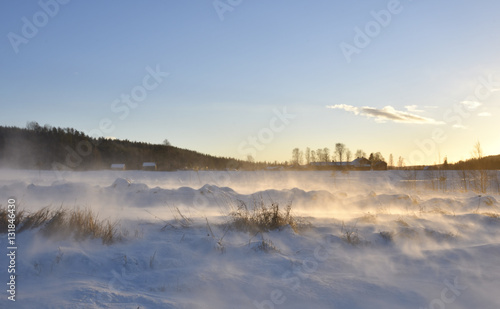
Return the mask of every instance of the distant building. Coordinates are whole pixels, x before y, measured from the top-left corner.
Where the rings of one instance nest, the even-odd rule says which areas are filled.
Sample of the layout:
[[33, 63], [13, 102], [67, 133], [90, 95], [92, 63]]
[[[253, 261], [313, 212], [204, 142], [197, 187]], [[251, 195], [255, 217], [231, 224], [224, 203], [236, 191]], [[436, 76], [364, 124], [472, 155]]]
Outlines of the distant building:
[[351, 163], [351, 165], [354, 169], [359, 170], [371, 170], [371, 161], [363, 157], [355, 159]]
[[343, 170], [352, 169], [352, 162], [311, 162], [310, 164], [311, 166], [315, 166], [321, 169], [326, 169], [331, 170], [329, 169], [338, 170]]
[[124, 170], [126, 169], [126, 165], [124, 164], [111, 164], [110, 168], [113, 170]]
[[373, 162], [372, 169], [375, 170], [387, 170], [387, 163], [383, 161], [378, 161], [374, 163]]
[[155, 171], [157, 170], [157, 166], [155, 162], [144, 162], [142, 166], [142, 169], [145, 170]]
[[346, 170], [387, 170], [387, 163], [382, 161], [378, 161], [373, 163], [367, 159], [362, 157], [356, 159], [351, 162], [311, 162], [310, 165], [318, 167], [323, 169]]
[[339, 167], [337, 168], [343, 167], [347, 167], [351, 166], [352, 163], [350, 162], [311, 162], [310, 165], [315, 166], [322, 166]]

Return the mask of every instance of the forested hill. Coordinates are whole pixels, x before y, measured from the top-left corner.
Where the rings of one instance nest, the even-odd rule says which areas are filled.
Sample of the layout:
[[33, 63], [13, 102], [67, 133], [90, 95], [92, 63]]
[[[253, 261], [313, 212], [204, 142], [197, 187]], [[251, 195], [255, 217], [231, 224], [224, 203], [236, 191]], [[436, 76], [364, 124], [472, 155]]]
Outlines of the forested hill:
[[133, 142], [126, 140], [113, 140], [102, 138], [92, 138], [72, 128], [59, 128], [48, 126], [40, 126], [35, 122], [30, 122], [26, 128], [0, 126], [0, 167], [5, 168], [40, 169], [65, 169], [84, 170], [107, 169], [114, 163], [125, 163], [127, 169], [142, 169], [142, 162], [155, 162], [160, 170], [195, 169], [255, 169], [259, 164], [228, 158], [216, 157], [172, 146], [151, 144], [139, 142]]
[[472, 158], [465, 161], [460, 161], [454, 164], [449, 164], [446, 169], [451, 169], [460, 170], [464, 169], [468, 170], [473, 169], [483, 169], [496, 170], [500, 169], [500, 155], [495, 155], [491, 156], [488, 156], [480, 158]]

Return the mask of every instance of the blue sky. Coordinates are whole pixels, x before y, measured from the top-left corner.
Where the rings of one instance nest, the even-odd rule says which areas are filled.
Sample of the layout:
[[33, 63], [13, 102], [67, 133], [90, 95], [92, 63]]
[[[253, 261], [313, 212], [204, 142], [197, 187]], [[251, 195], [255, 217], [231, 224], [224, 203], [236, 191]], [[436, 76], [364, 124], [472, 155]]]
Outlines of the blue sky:
[[83, 132], [123, 139], [160, 143], [167, 138], [173, 145], [215, 155], [244, 158], [251, 153], [257, 160], [280, 161], [290, 160], [293, 148], [334, 148], [335, 143], [343, 141], [353, 152], [361, 148], [367, 153], [380, 151], [385, 156], [404, 157], [408, 163], [420, 164], [433, 163], [446, 156], [452, 161], [469, 158], [474, 142], [480, 141], [486, 155], [500, 154], [498, 117], [500, 113], [500, 42], [498, 37], [500, 2], [491, 0], [471, 1], [390, 0], [382, 1], [294, 1], [276, 0], [119, 1], [43, 0], [3, 2], [0, 12], [1, 41], [0, 76], [0, 124], [24, 127], [29, 120], [61, 127], [73, 127]]

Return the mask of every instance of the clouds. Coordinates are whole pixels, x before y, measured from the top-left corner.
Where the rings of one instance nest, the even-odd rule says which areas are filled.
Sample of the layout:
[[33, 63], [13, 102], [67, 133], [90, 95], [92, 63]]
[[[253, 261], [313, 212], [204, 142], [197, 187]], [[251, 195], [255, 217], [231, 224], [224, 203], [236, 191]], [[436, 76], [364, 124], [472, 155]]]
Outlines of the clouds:
[[471, 111], [475, 110], [481, 106], [482, 104], [481, 102], [473, 101], [463, 101], [460, 103], [469, 110]]
[[326, 106], [327, 108], [334, 109], [339, 109], [354, 113], [355, 115], [359, 115], [364, 116], [370, 118], [375, 118], [375, 121], [379, 123], [384, 123], [390, 121], [397, 123], [420, 124], [425, 124], [440, 125], [444, 124], [444, 122], [414, 114], [414, 112], [422, 112], [418, 110], [416, 105], [406, 106], [408, 112], [396, 110], [393, 106], [386, 106], [382, 109], [367, 106], [363, 107], [357, 107], [349, 105], [343, 104], [338, 104], [336, 105]]
[[[483, 106], [483, 103], [475, 101], [462, 101], [461, 103], [467, 110], [472, 112], [478, 110], [479, 107]], [[477, 116], [482, 117], [489, 117], [493, 115], [489, 112], [485, 110], [487, 109], [484, 107], [481, 109], [484, 111], [477, 113]]]
[[410, 106], [405, 106], [405, 107], [408, 111], [409, 112], [417, 112], [415, 113], [423, 112], [423, 110], [419, 110], [417, 105], [408, 105]]

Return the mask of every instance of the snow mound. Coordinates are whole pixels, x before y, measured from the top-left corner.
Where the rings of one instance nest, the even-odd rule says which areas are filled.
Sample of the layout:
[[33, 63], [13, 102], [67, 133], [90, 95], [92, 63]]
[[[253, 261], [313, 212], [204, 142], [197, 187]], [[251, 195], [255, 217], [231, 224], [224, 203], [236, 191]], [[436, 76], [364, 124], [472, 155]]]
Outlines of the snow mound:
[[132, 180], [124, 178], [117, 178], [110, 187], [112, 188], [123, 191], [132, 191], [139, 192], [149, 190], [149, 188], [146, 184], [140, 183], [133, 183]]
[[428, 200], [421, 203], [420, 206], [423, 211], [427, 212], [440, 213], [444, 214], [457, 212], [462, 211], [464, 207], [464, 203], [461, 202], [454, 199], [446, 198], [433, 198]]
[[477, 195], [479, 196], [472, 197], [466, 200], [464, 208], [465, 211], [469, 211], [470, 212], [474, 211], [479, 212], [498, 211], [499, 209], [499, 204], [497, 200], [492, 196], [486, 195], [487, 196]]

